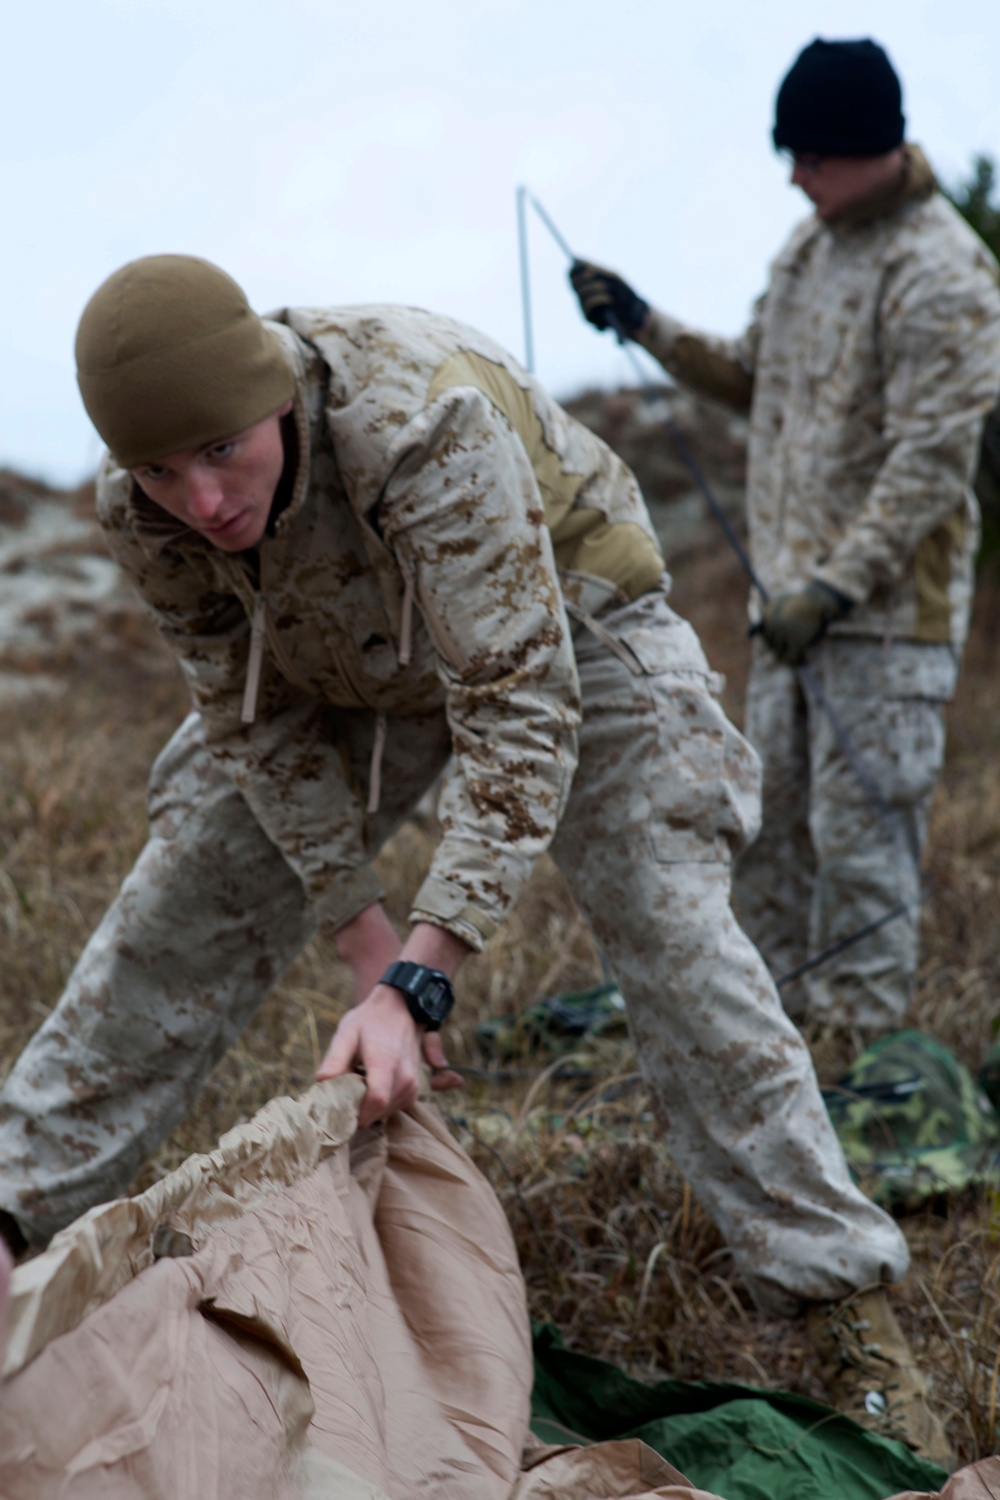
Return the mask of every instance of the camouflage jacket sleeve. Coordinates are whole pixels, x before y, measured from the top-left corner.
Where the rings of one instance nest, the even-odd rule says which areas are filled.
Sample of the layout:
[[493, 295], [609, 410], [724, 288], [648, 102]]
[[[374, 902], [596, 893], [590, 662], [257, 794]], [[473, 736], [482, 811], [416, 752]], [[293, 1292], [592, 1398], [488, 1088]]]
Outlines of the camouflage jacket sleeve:
[[378, 526], [415, 588], [417, 602], [437, 651], [453, 748], [439, 805], [442, 834], [429, 875], [414, 901], [413, 920], [428, 920], [454, 931], [477, 948], [506, 916], [534, 861], [549, 845], [565, 805], [576, 764], [581, 693], [551, 545], [536, 481], [523, 447], [506, 418], [476, 388], [453, 388], [411, 420], [396, 445], [395, 464], [378, 509]]
[[887, 282], [882, 302], [880, 324], [884, 402], [883, 431], [891, 446], [863, 503], [816, 575], [858, 602], [868, 599], [876, 587], [896, 584], [910, 568], [919, 543], [963, 507], [976, 460], [984, 415], [995, 401], [1000, 380], [1000, 297], [983, 275], [974, 280], [907, 263]]
[[134, 583], [181, 666], [213, 752], [245, 798], [257, 821], [303, 884], [318, 920], [335, 929], [381, 898], [382, 889], [364, 851], [364, 811], [350, 786], [329, 720], [330, 709], [292, 687], [265, 658], [253, 725], [240, 722], [251, 630], [244, 606], [231, 591], [219, 588], [211, 560], [188, 547], [166, 547], [150, 558], [127, 525], [101, 516], [113, 554]]
[[749, 412], [752, 400], [759, 325], [757, 311], [747, 331], [737, 340], [727, 340], [691, 329], [659, 310], [652, 308], [637, 339], [675, 379], [699, 394], [724, 403], [744, 414]]

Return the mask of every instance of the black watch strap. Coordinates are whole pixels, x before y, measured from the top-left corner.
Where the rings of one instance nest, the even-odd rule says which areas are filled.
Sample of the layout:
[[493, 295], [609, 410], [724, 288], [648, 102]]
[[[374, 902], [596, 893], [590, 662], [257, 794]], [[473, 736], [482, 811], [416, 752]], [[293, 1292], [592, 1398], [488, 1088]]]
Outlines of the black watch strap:
[[454, 991], [449, 977], [441, 971], [408, 961], [398, 960], [389, 966], [383, 975], [380, 982], [396, 989], [402, 994], [413, 1019], [428, 1031], [439, 1030], [454, 1006]]

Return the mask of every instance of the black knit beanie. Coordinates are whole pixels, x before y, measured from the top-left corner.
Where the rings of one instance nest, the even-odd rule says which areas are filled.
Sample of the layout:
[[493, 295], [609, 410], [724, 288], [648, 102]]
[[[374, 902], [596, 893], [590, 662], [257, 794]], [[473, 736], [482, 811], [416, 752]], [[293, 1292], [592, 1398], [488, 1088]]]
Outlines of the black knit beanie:
[[873, 40], [827, 41], [817, 38], [801, 52], [779, 87], [773, 134], [775, 147], [824, 156], [872, 157], [891, 152], [903, 142], [905, 125], [900, 81], [884, 49]]

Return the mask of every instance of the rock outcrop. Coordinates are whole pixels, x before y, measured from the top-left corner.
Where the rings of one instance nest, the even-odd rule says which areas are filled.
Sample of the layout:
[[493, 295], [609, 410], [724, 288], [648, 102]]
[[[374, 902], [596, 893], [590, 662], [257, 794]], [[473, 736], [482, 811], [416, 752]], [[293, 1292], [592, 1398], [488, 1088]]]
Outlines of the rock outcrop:
[[671, 418], [724, 508], [740, 529], [743, 525], [747, 421], [720, 405], [696, 398], [679, 388], [666, 386], [644, 390], [588, 391], [562, 403], [572, 415], [589, 426], [623, 457], [638, 477], [669, 563], [673, 563], [680, 555], [711, 540], [716, 525], [699, 490], [668, 435], [666, 423]]
[[106, 550], [95, 516], [92, 485], [73, 492], [57, 491], [7, 470], [0, 470], [0, 702], [40, 693], [62, 692], [70, 679], [73, 663], [83, 655], [119, 647], [134, 637], [139, 649], [141, 607]]

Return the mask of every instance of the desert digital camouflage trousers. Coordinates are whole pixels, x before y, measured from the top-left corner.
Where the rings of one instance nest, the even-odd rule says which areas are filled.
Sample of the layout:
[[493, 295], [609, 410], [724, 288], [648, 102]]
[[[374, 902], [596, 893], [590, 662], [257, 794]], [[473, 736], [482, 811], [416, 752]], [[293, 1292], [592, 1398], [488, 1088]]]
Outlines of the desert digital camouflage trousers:
[[790, 1012], [886, 1032], [899, 1026], [910, 1001], [917, 965], [919, 937], [919, 860], [925, 839], [931, 798], [944, 761], [944, 707], [955, 691], [958, 659], [950, 646], [832, 636], [811, 653], [811, 664], [835, 713], [894, 815], [895, 833], [888, 830], [838, 745], [828, 717], [806, 698], [795, 670], [779, 664], [764, 645], [756, 642], [747, 700], [746, 729], [764, 764], [763, 831], [738, 862], [735, 885], [738, 915], [777, 978], [906, 901], [909, 910], [781, 992]]
[[[736, 923], [729, 906], [731, 856], [757, 827], [760, 771], [756, 756], [721, 711], [698, 639], [657, 592], [601, 619], [621, 654], [579, 626], [576, 643], [584, 706], [578, 771], [552, 851], [619, 978], [642, 1068], [655, 1096], [673, 1157], [730, 1245], [736, 1263], [762, 1305], [792, 1314], [804, 1300], [835, 1298], [869, 1282], [902, 1277], [909, 1257], [898, 1227], [854, 1188], [820, 1096], [809, 1052], [784, 1011], [760, 956]], [[79, 962], [57, 1009], [22, 1054], [0, 1095], [0, 1202], [40, 1241], [87, 1207], [125, 1189], [139, 1165], [190, 1107], [210, 1068], [241, 1031], [313, 930], [301, 887], [203, 744], [198, 717], [191, 715], [160, 756], [150, 780], [150, 840]], [[441, 716], [391, 725], [383, 769], [384, 807], [371, 823], [370, 844], [376, 849], [434, 778], [447, 757], [447, 732]], [[352, 757], [363, 780], [375, 717], [357, 713]]]

